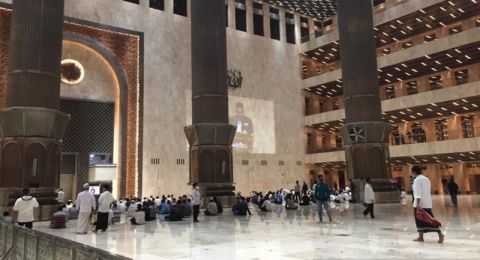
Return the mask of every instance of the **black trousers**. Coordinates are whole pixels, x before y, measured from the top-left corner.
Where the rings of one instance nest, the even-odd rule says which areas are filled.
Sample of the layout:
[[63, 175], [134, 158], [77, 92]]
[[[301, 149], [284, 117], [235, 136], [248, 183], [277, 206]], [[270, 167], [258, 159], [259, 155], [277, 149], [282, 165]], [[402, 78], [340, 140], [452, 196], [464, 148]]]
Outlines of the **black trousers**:
[[371, 218], [374, 218], [374, 203], [368, 203], [365, 205], [367, 205], [365, 211], [364, 209], [363, 213], [366, 217], [367, 214], [370, 214]]
[[200, 210], [200, 205], [194, 205], [193, 208], [193, 216], [194, 222], [197, 222], [198, 221], [198, 217]]
[[458, 201], [457, 203], [457, 194], [455, 193], [450, 193], [452, 204], [457, 205]]
[[108, 226], [108, 219], [109, 215], [108, 211], [107, 213], [98, 212], [97, 215], [96, 229], [94, 230], [107, 230]]

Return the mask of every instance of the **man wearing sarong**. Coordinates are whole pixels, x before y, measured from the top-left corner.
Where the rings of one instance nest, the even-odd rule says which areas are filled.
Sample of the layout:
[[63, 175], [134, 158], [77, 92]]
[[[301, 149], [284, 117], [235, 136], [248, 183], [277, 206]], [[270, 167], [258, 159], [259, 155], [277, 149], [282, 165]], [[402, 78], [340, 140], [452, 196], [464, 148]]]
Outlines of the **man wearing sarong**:
[[92, 211], [96, 209], [96, 203], [94, 195], [89, 191], [89, 184], [86, 182], [83, 186], [83, 191], [78, 194], [76, 202], [79, 214], [78, 215], [77, 229], [77, 233], [82, 234], [87, 234], [89, 229], [90, 222], [90, 218]]
[[414, 241], [420, 242], [424, 242], [424, 233], [431, 232], [437, 232], [439, 238], [438, 243], [443, 243], [444, 239], [444, 235], [441, 231], [439, 227], [434, 227], [418, 219], [416, 214], [417, 210], [421, 208], [433, 217], [432, 209], [431, 186], [430, 180], [422, 174], [422, 170], [418, 165], [414, 165], [411, 169], [412, 173], [416, 176], [413, 183], [413, 187], [414, 203], [413, 202], [414, 213], [417, 230], [419, 235]]

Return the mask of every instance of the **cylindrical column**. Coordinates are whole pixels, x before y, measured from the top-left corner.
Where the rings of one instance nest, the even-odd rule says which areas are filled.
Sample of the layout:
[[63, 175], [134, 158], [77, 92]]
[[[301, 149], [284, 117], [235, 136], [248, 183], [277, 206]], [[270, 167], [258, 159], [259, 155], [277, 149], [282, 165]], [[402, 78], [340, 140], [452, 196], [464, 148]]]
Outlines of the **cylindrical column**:
[[342, 73], [344, 85], [344, 90], [346, 117], [346, 122], [371, 121], [382, 121], [381, 116], [381, 104], [379, 94], [379, 87], [375, 47], [371, 1], [367, 0], [340, 0], [338, 3], [340, 44], [342, 64]]
[[204, 196], [229, 196], [233, 195], [232, 141], [235, 134], [235, 127], [229, 124], [228, 109], [227, 71], [226, 34], [225, 24], [226, 20], [225, 0], [209, 0], [207, 1], [192, 1], [191, 12], [191, 40], [192, 62], [192, 125], [185, 128], [185, 132], [190, 145], [190, 182], [197, 182], [202, 190]]
[[226, 50], [226, 32], [225, 28], [226, 18], [224, 1], [220, 0], [211, 0], [207, 1], [192, 1], [192, 8], [191, 27], [192, 50], [192, 120], [192, 124], [199, 123], [213, 122], [220, 123], [228, 123], [228, 100], [226, 82], [227, 61]]
[[[47, 205], [55, 201], [51, 198], [56, 194], [52, 191], [59, 186], [60, 160], [62, 144], [61, 139], [70, 117], [59, 111], [60, 91], [60, 73], [63, 32], [63, 22], [64, 0], [14, 0], [11, 22], [11, 30], [9, 50], [9, 60], [6, 102], [6, 108], [0, 111], [0, 130], [1, 137], [0, 148], [0, 198], [8, 198], [15, 194], [23, 187], [30, 187], [34, 193], [40, 194], [43, 198], [39, 199], [42, 207], [47, 207], [41, 211], [49, 210]], [[6, 206], [12, 203], [0, 200], [0, 206]]]
[[[388, 186], [395, 187], [389, 182], [390, 175], [388, 142], [389, 132], [389, 125], [383, 122], [377, 69], [376, 53], [374, 37], [372, 5], [371, 0], [338, 0], [338, 12], [342, 73], [344, 88], [344, 101], [346, 117], [346, 123], [342, 130], [345, 146], [348, 175], [355, 181], [369, 177], [376, 180], [372, 183], [374, 190], [377, 186]], [[397, 201], [398, 191], [391, 190], [378, 195], [380, 202]]]
[[14, 0], [9, 50], [9, 60], [6, 107], [40, 107], [54, 109], [59, 109], [60, 81], [60, 68], [63, 33], [63, 20], [64, 0]]

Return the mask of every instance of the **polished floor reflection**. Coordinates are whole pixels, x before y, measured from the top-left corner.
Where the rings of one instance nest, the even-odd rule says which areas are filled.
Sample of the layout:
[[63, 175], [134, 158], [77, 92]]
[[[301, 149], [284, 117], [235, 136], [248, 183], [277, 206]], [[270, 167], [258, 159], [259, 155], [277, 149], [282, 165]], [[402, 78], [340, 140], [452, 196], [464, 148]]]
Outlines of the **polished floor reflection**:
[[45, 232], [136, 259], [320, 259], [480, 259], [480, 196], [459, 196], [459, 208], [451, 207], [448, 196], [434, 196], [434, 214], [443, 223], [446, 239], [444, 244], [437, 244], [437, 234], [425, 234], [425, 243], [412, 242], [416, 235], [412, 208], [408, 206], [394, 205], [375, 205], [376, 219], [364, 218], [362, 214], [363, 206], [359, 204], [337, 205], [333, 215], [334, 221], [330, 224], [320, 224], [314, 206], [288, 212], [280, 207], [275, 212], [267, 213], [253, 210], [250, 217], [235, 217], [227, 210], [223, 216], [213, 217], [202, 216], [199, 224], [192, 224], [190, 220], [174, 223], [159, 221], [150, 222], [143, 226], [134, 226], [121, 224], [110, 227], [108, 232], [99, 234], [77, 235], [75, 231], [76, 221], [67, 223], [68, 229], [54, 230], [48, 228], [48, 223], [35, 223], [34, 228]]

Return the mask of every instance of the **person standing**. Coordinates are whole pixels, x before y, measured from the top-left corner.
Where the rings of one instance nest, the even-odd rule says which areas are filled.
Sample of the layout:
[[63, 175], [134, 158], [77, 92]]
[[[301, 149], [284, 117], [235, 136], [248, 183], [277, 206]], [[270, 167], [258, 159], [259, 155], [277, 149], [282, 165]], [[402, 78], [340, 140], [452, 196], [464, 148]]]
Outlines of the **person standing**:
[[90, 223], [90, 217], [92, 213], [96, 208], [96, 203], [94, 195], [89, 191], [89, 184], [85, 183], [83, 186], [83, 191], [78, 194], [77, 197], [76, 204], [78, 208], [78, 212], [77, 232], [80, 234], [87, 234]]
[[298, 203], [300, 202], [301, 194], [301, 186], [298, 180], [296, 180], [296, 184], [294, 188], [295, 194], [295, 199]]
[[308, 190], [308, 187], [305, 181], [304, 180], [302, 187], [302, 195], [306, 194]]
[[351, 191], [351, 201], [352, 203], [356, 203], [356, 186], [353, 181], [352, 179], [349, 179]]
[[320, 222], [323, 222], [323, 209], [321, 208], [324, 208], [329, 218], [329, 221], [332, 222], [332, 218], [331, 216], [329, 203], [330, 195], [330, 189], [328, 185], [323, 181], [323, 177], [319, 175], [317, 184], [315, 186], [315, 198], [317, 202], [318, 211], [319, 215]]
[[95, 230], [96, 232], [101, 231], [106, 231], [108, 227], [110, 207], [114, 200], [112, 193], [110, 191], [110, 186], [108, 185], [103, 185], [103, 187], [104, 191], [100, 194], [98, 202], [99, 203], [97, 217], [97, 221]]
[[364, 203], [366, 204], [366, 208], [363, 212], [363, 215], [366, 217], [369, 212], [371, 219], [375, 218], [374, 215], [374, 209], [375, 195], [371, 185], [370, 178], [366, 178], [366, 182], [364, 192]]
[[418, 219], [416, 213], [419, 208], [424, 210], [433, 217], [432, 209], [431, 186], [430, 180], [426, 176], [422, 175], [421, 167], [414, 165], [411, 169], [412, 173], [416, 176], [413, 185], [414, 202], [413, 204], [415, 220], [419, 236], [413, 240], [419, 242], [424, 242], [424, 233], [431, 232], [437, 232], [439, 238], [438, 243], [443, 243], [444, 239], [444, 235], [441, 231], [439, 227], [434, 227]]
[[63, 205], [65, 202], [65, 194], [63, 190], [63, 188], [59, 188], [58, 192], [57, 193], [57, 202], [61, 205]]
[[449, 191], [452, 203], [455, 206], [453, 207], [458, 207], [457, 195], [458, 193], [459, 188], [457, 184], [454, 181], [453, 176], [450, 180], [450, 181], [447, 186], [447, 188]]
[[193, 210], [194, 212], [193, 217], [194, 223], [199, 222], [198, 219], [199, 211], [200, 213], [201, 195], [197, 183], [194, 183], [193, 186], [192, 194], [193, 204]]
[[16, 222], [19, 226], [23, 226], [29, 229], [33, 229], [34, 214], [33, 216], [34, 208], [39, 208], [39, 203], [34, 197], [30, 195], [30, 191], [27, 187], [22, 190], [23, 196], [17, 199], [14, 205], [13, 210], [17, 212], [17, 217]]

